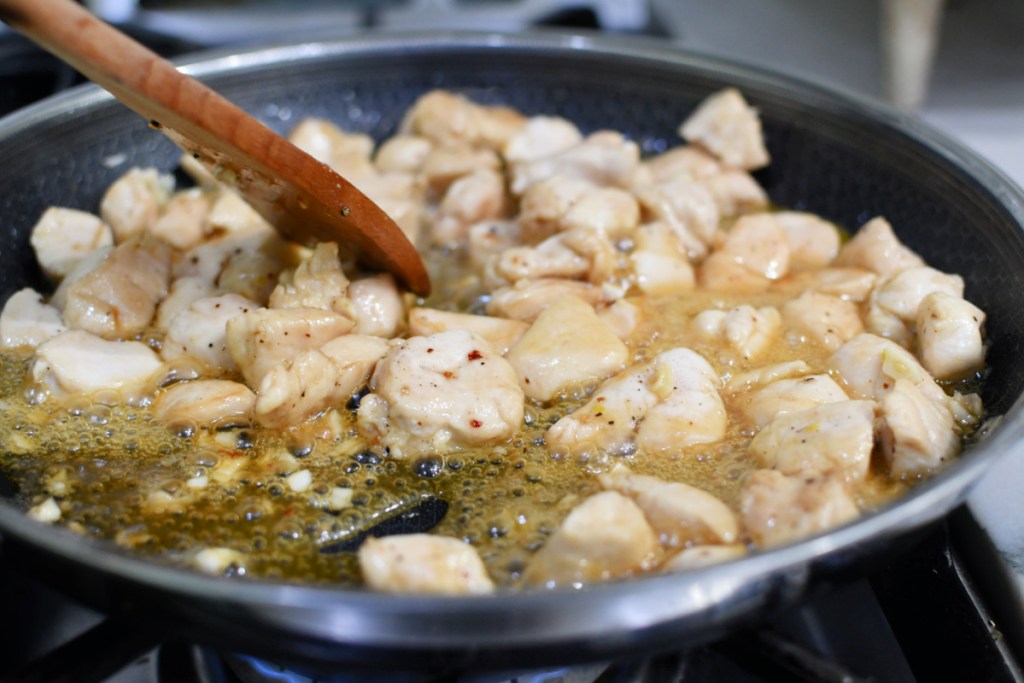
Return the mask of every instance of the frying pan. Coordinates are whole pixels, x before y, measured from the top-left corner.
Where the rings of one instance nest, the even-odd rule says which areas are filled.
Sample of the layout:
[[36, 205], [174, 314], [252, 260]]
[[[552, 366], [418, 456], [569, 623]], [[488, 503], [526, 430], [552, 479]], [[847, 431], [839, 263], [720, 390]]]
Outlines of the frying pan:
[[[557, 114], [575, 121], [586, 131], [607, 127], [625, 131], [649, 153], [676, 144], [675, 128], [702, 98], [727, 84], [739, 87], [762, 114], [772, 164], [757, 177], [778, 205], [815, 212], [851, 230], [877, 214], [887, 216], [902, 239], [936, 268], [964, 275], [967, 297], [987, 311], [990, 373], [982, 395], [993, 417], [960, 459], [898, 500], [828, 533], [711, 568], [566, 590], [475, 597], [391, 596], [358, 591], [204, 576], [135, 556], [108, 543], [35, 523], [9, 502], [14, 489], [4, 489], [0, 515], [5, 554], [34, 575], [105, 611], [143, 619], [193, 640], [323, 671], [339, 665], [414, 669], [523, 667], [606, 659], [711, 638], [724, 629], [791, 603], [811, 590], [825, 588], [905, 544], [910, 534], [954, 507], [995, 458], [1015, 449], [1024, 431], [1020, 397], [1024, 383], [1024, 195], [980, 158], [914, 119], [875, 104], [754, 69], [679, 51], [659, 42], [572, 35], [387, 35], [276, 46], [194, 60], [186, 68], [283, 133], [306, 115], [329, 117], [348, 129], [383, 137], [394, 131], [404, 110], [424, 91], [442, 86], [483, 102], [509, 104], [529, 114]], [[46, 287], [28, 244], [28, 232], [41, 211], [52, 203], [95, 211], [103, 190], [132, 164], [174, 169], [178, 151], [103, 92], [87, 86], [21, 111], [0, 122], [0, 214], [5, 238], [0, 254], [0, 294], [6, 296], [22, 286]]]

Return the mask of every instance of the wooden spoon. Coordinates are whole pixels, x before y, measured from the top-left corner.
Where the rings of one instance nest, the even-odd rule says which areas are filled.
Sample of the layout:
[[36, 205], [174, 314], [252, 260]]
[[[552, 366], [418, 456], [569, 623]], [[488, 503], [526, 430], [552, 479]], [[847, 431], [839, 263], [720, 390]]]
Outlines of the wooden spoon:
[[212, 171], [217, 178], [234, 186], [248, 202], [286, 237], [307, 244], [317, 241], [334, 241], [353, 251], [365, 266], [390, 271], [402, 285], [424, 296], [430, 291], [429, 276], [417, 251], [396, 224], [375, 204], [337, 173], [301, 150], [203, 84], [179, 72], [173, 65], [93, 15], [71, 0], [0, 0], [0, 18], [107, 90]]

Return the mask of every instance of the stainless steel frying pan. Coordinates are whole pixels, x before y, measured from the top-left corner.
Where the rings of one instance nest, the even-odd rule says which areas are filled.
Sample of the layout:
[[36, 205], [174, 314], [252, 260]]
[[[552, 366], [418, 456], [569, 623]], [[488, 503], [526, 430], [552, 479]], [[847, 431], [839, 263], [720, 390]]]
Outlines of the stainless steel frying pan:
[[[721, 630], [791, 602], [813, 589], [824, 588], [904, 543], [914, 530], [948, 511], [996, 458], [1017, 448], [1024, 431], [1020, 397], [1024, 383], [1024, 195], [987, 163], [914, 119], [873, 104], [752, 69], [680, 52], [657, 42], [558, 36], [409, 35], [287, 45], [193, 61], [186, 68], [282, 132], [307, 115], [329, 117], [347, 128], [383, 137], [394, 130], [402, 113], [420, 93], [437, 86], [457, 90], [481, 101], [507, 103], [526, 112], [564, 115], [588, 130], [607, 127], [626, 131], [650, 153], [676, 143], [674, 128], [702, 97], [725, 85], [737, 85], [761, 112], [773, 163], [758, 177], [777, 204], [816, 212], [852, 230], [874, 215], [887, 215], [902, 239], [936, 267], [965, 276], [968, 297], [988, 312], [991, 372], [983, 396], [995, 419], [962, 458], [903, 498], [830, 533], [713, 568], [572, 590], [470, 598], [398, 597], [346, 590], [207, 577], [145, 560], [107, 544], [32, 522], [10, 503], [0, 503], [4, 552], [28, 570], [103, 610], [156, 621], [195, 640], [321, 669], [340, 664], [407, 668], [538, 665], [600, 659], [712, 637]], [[54, 204], [94, 210], [104, 189], [132, 163], [174, 168], [177, 150], [107, 95], [89, 86], [17, 113], [0, 122], [0, 296], [26, 285], [45, 287], [28, 245], [28, 232], [43, 207]]]

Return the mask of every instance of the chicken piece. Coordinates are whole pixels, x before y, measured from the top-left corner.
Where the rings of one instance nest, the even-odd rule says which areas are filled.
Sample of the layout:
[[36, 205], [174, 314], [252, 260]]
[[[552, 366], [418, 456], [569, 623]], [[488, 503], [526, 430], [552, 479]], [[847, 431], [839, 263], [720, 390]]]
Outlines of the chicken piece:
[[548, 116], [537, 116], [527, 119], [523, 128], [510, 138], [502, 150], [503, 156], [508, 163], [514, 163], [531, 161], [562, 152], [579, 144], [583, 137], [576, 125], [564, 118]]
[[700, 287], [711, 291], [742, 294], [754, 294], [766, 291], [772, 285], [771, 281], [745, 267], [736, 261], [734, 256], [726, 252], [713, 252], [701, 263], [697, 273], [697, 282]]
[[9, 349], [25, 346], [36, 347], [66, 330], [59, 309], [44, 303], [42, 295], [31, 288], [23, 288], [14, 294], [6, 301], [0, 314], [0, 348]]
[[541, 313], [526, 332], [505, 356], [515, 371], [525, 395], [534, 400], [544, 402], [551, 401], [567, 390], [602, 380], [622, 370], [629, 359], [628, 349], [598, 316], [590, 305], [578, 298], [568, 296], [554, 302]]
[[680, 136], [692, 143], [699, 143], [728, 167], [752, 170], [766, 166], [769, 162], [769, 155], [764, 145], [761, 122], [757, 113], [745, 100], [736, 88], [727, 88], [707, 97], [679, 128]]
[[819, 269], [829, 265], [837, 257], [840, 247], [840, 231], [835, 225], [811, 213], [792, 211], [781, 211], [772, 214], [787, 236], [790, 247], [790, 266], [792, 270]]
[[771, 383], [755, 391], [744, 400], [739, 400], [739, 408], [746, 420], [759, 429], [763, 428], [779, 416], [831, 403], [846, 401], [850, 398], [841, 387], [826, 373], [783, 379]]
[[671, 557], [660, 566], [660, 572], [676, 572], [696, 570], [742, 557], [748, 553], [745, 545], [737, 543], [725, 545], [701, 545], [685, 548]]
[[232, 190], [222, 189], [217, 195], [207, 217], [211, 234], [224, 233], [238, 235], [248, 233], [274, 233], [272, 226], [254, 209]]
[[735, 374], [728, 379], [725, 386], [725, 392], [730, 395], [735, 395], [761, 388], [780, 380], [806, 376], [812, 374], [812, 368], [804, 361], [789, 361], [781, 363], [758, 367], [748, 371]]
[[245, 426], [251, 424], [256, 397], [249, 388], [238, 382], [216, 379], [200, 379], [191, 381], [175, 383], [159, 392], [153, 404], [153, 415], [159, 421], [176, 430], [191, 429], [197, 427], [220, 429], [228, 427]]
[[82, 330], [69, 330], [49, 339], [38, 347], [30, 374], [36, 386], [39, 399], [46, 394], [61, 396], [81, 394], [87, 395], [102, 391], [114, 391], [126, 396], [155, 385], [164, 371], [164, 366], [155, 352], [143, 343], [132, 341], [109, 341]]
[[71, 271], [86, 255], [113, 244], [113, 233], [110, 227], [98, 217], [90, 213], [73, 209], [57, 207], [49, 207], [41, 216], [32, 229], [30, 239], [37, 261], [49, 279], [56, 282], [67, 276]]
[[727, 415], [719, 390], [722, 384], [720, 377], [703, 357], [689, 349], [677, 348], [659, 354], [653, 361], [653, 373], [647, 387], [658, 397], [658, 402], [650, 408], [638, 428], [636, 442], [639, 450], [650, 453], [675, 453], [691, 445], [719, 441], [726, 433]]
[[391, 274], [382, 274], [355, 280], [349, 284], [347, 291], [348, 298], [351, 303], [349, 310], [354, 315], [355, 325], [352, 333], [389, 338], [396, 336], [404, 328], [405, 306], [402, 294]]
[[635, 249], [630, 255], [630, 260], [635, 277], [637, 286], [644, 294], [657, 296], [662, 295], [679, 294], [695, 290], [697, 277], [687, 255], [688, 251], [675, 230], [663, 221], [641, 225], [636, 234]]
[[555, 279], [522, 280], [511, 286], [493, 291], [485, 309], [489, 315], [531, 322], [547, 307], [554, 302], [570, 295], [581, 299], [592, 305], [606, 302], [606, 291], [589, 283]]
[[378, 592], [457, 595], [493, 593], [494, 585], [475, 549], [460, 539], [423, 534], [408, 534], [366, 539], [358, 550], [358, 559], [364, 580], [369, 588]]
[[400, 134], [416, 134], [427, 138], [439, 145], [449, 145], [464, 144], [491, 149], [502, 149], [514, 135], [520, 131], [525, 122], [521, 115], [505, 107], [479, 105], [460, 95], [441, 90], [433, 90], [421, 96], [407, 112], [399, 128]]
[[616, 491], [633, 499], [641, 509], [663, 546], [673, 548], [705, 544], [727, 544], [735, 542], [739, 535], [739, 524], [736, 516], [730, 508], [710, 493], [681, 482], [670, 482], [651, 476], [635, 474], [626, 466], [618, 464], [609, 472], [597, 476], [603, 488]]
[[161, 214], [152, 224], [148, 233], [180, 250], [185, 251], [197, 246], [207, 236], [207, 217], [212, 207], [208, 195], [199, 188], [192, 188], [174, 194], [166, 203]]
[[677, 178], [658, 185], [639, 186], [635, 191], [640, 204], [648, 216], [670, 228], [690, 259], [704, 258], [717, 231], [721, 217], [715, 198], [705, 184], [684, 178]]
[[781, 308], [782, 321], [787, 329], [793, 331], [804, 340], [810, 340], [833, 352], [847, 341], [865, 330], [856, 304], [830, 295], [812, 292], [806, 292], [799, 297], [786, 302]]
[[349, 332], [355, 326], [351, 319], [332, 312], [307, 308], [291, 308], [287, 309], [254, 309], [231, 318], [226, 322], [225, 334], [229, 352], [250, 387], [258, 387], [266, 373], [276, 366], [304, 351], [319, 348], [329, 341]]
[[281, 275], [278, 285], [271, 294], [269, 300], [269, 307], [277, 309], [312, 308], [338, 313], [354, 319], [355, 317], [352, 305], [347, 295], [349, 281], [342, 270], [338, 254], [338, 244], [331, 242], [322, 242], [317, 244], [309, 258], [301, 262], [293, 272], [286, 272]]
[[717, 176], [723, 172], [722, 166], [716, 159], [703, 149], [697, 146], [685, 145], [672, 148], [665, 152], [646, 159], [642, 165], [648, 175], [651, 182], [659, 183], [677, 178], [702, 181]]
[[467, 232], [467, 249], [471, 265], [478, 270], [483, 270], [492, 258], [509, 248], [517, 246], [521, 243], [519, 226], [517, 222], [510, 220], [491, 220], [471, 225]]
[[910, 381], [899, 377], [881, 400], [884, 425], [881, 434], [881, 452], [892, 476], [898, 478], [915, 478], [929, 473], [956, 455], [960, 449], [960, 438], [954, 427], [953, 417], [947, 405], [932, 400]]
[[619, 299], [610, 305], [602, 307], [597, 311], [598, 316], [616, 336], [623, 340], [629, 339], [640, 325], [642, 314], [638, 306], [625, 299]]
[[962, 299], [964, 288], [963, 279], [956, 275], [949, 275], [926, 266], [903, 269], [885, 278], [876, 286], [870, 298], [866, 322], [868, 332], [890, 339], [909, 349], [913, 341], [913, 326], [916, 320], [919, 306], [925, 297], [933, 292], [942, 292]]
[[229, 254], [216, 281], [217, 288], [226, 293], [231, 293], [265, 305], [278, 284], [285, 267], [276, 256], [263, 250], [243, 250]]
[[596, 189], [595, 185], [587, 180], [575, 177], [556, 174], [534, 184], [525, 191], [520, 200], [518, 219], [522, 242], [526, 244], [534, 244], [560, 231], [562, 219], [574, 205]]
[[844, 300], [859, 303], [867, 299], [877, 283], [878, 275], [874, 272], [858, 268], [824, 268], [820, 269], [796, 271], [774, 282], [772, 290], [795, 295], [807, 291], [811, 291], [837, 297]]
[[778, 310], [770, 306], [756, 309], [752, 306], [744, 304], [726, 311], [711, 309], [702, 312], [695, 316], [692, 323], [699, 335], [711, 341], [723, 342], [731, 350], [739, 354], [743, 359], [750, 360], [760, 355], [771, 346], [778, 336], [781, 329], [781, 318]]
[[748, 172], [737, 169], [729, 169], [702, 181], [714, 200], [720, 216], [724, 218], [731, 218], [746, 213], [766, 210], [770, 203], [766, 192]]
[[850, 400], [826, 404], [799, 411], [779, 415], [761, 430], [750, 443], [749, 451], [763, 467], [775, 469], [787, 475], [816, 473], [837, 475], [849, 483], [861, 481], [867, 476], [874, 442], [875, 402], [863, 400]]
[[639, 168], [639, 147], [635, 142], [625, 139], [620, 132], [609, 131], [599, 131], [589, 135], [577, 145], [549, 155], [528, 161], [510, 164], [511, 192], [516, 195], [522, 195], [529, 187], [552, 176], [559, 175], [586, 180], [598, 186], [627, 188], [632, 185], [633, 179]]
[[829, 369], [841, 378], [848, 390], [856, 397], [871, 399], [881, 402], [887, 393], [891, 391], [897, 379], [907, 379], [920, 390], [934, 403], [945, 406], [950, 399], [912, 354], [902, 347], [893, 342], [871, 334], [865, 333], [853, 338], [837, 350], [828, 360]]
[[486, 169], [473, 172], [456, 180], [448, 189], [441, 201], [431, 227], [431, 240], [436, 245], [455, 245], [466, 243], [470, 226], [482, 221], [502, 218], [508, 209], [503, 177], [495, 171]]
[[413, 308], [409, 314], [409, 336], [426, 336], [450, 330], [461, 329], [470, 331], [487, 341], [498, 353], [504, 356], [523, 335], [531, 325], [521, 321], [495, 317], [465, 314], [426, 308]]
[[433, 143], [426, 138], [413, 135], [395, 135], [382, 142], [377, 149], [374, 161], [377, 170], [384, 173], [395, 172], [415, 174], [421, 170], [428, 156], [433, 148]]
[[455, 181], [474, 172], [486, 170], [500, 172], [502, 167], [500, 157], [492, 150], [475, 148], [468, 145], [436, 146], [428, 152], [419, 174], [432, 197], [443, 197]]
[[367, 396], [361, 401], [358, 414], [360, 431], [395, 457], [415, 456], [425, 453], [443, 453], [459, 447], [498, 443], [511, 437], [522, 427], [524, 395], [511, 365], [480, 337], [466, 330], [452, 330], [424, 337], [414, 337], [394, 345], [377, 366], [370, 383], [373, 394], [384, 406]]
[[162, 299], [158, 306], [153, 325], [156, 329], [166, 332], [173, 318], [186, 309], [193, 303], [198, 300], [215, 296], [217, 292], [215, 287], [209, 282], [203, 278], [194, 276], [179, 278], [173, 281], [167, 296]]
[[373, 168], [370, 158], [374, 147], [373, 139], [369, 135], [347, 132], [327, 120], [312, 117], [301, 120], [288, 136], [290, 142], [339, 173], [350, 179], [363, 177], [372, 174]]
[[156, 221], [163, 207], [169, 199], [174, 187], [174, 180], [172, 176], [160, 173], [154, 168], [132, 168], [110, 185], [100, 202], [100, 216], [112, 229], [115, 243], [120, 244], [132, 239], [142, 237]]
[[842, 246], [833, 264], [835, 266], [861, 268], [872, 271], [884, 277], [908, 268], [921, 266], [925, 264], [919, 256], [900, 242], [888, 221], [881, 217], [877, 217], [864, 224], [850, 240]]
[[259, 423], [266, 427], [284, 428], [294, 426], [329, 409], [346, 403], [356, 391], [365, 386], [376, 364], [388, 350], [388, 341], [376, 336], [348, 334], [329, 341], [319, 348], [302, 352], [269, 370], [264, 376], [258, 387], [255, 414]]
[[590, 261], [565, 244], [564, 233], [549, 238], [535, 246], [514, 246], [495, 256], [489, 265], [489, 280], [493, 280], [499, 286], [515, 283], [523, 280], [533, 280], [544, 278], [584, 279], [590, 268]]
[[[983, 311], [964, 299], [942, 292], [934, 292], [925, 297], [918, 308], [915, 326], [921, 363], [938, 380], [954, 380], [979, 372], [984, 366], [985, 352], [981, 330], [986, 318]], [[2, 328], [2, 316], [0, 316], [0, 328]]]
[[740, 506], [743, 525], [749, 538], [760, 548], [773, 547], [796, 541], [851, 521], [860, 515], [859, 507], [840, 478], [817, 474], [786, 476], [774, 470], [757, 470], [750, 475], [743, 487]]
[[233, 294], [197, 299], [170, 321], [160, 354], [166, 362], [184, 356], [189, 356], [203, 363], [209, 373], [219, 375], [234, 372], [238, 367], [228, 347], [226, 329], [228, 321], [236, 316], [261, 309], [258, 303]]
[[790, 248], [786, 234], [770, 214], [749, 214], [739, 218], [727, 235], [720, 249], [712, 253], [703, 263], [699, 272], [699, 280], [704, 287], [712, 290], [751, 293], [765, 291], [772, 282], [786, 275], [789, 269]]
[[620, 239], [630, 236], [639, 224], [640, 216], [640, 207], [633, 195], [621, 189], [612, 187], [597, 187], [583, 193], [562, 215], [557, 225], [561, 231], [583, 231], [596, 232], [609, 239]]
[[115, 248], [93, 268], [79, 277], [69, 277], [61, 286], [57, 300], [62, 301], [64, 322], [71, 328], [87, 331], [107, 339], [119, 339], [130, 338], [143, 331], [152, 321], [159, 301], [167, 294], [170, 270], [171, 248], [158, 240], [145, 238], [126, 242]]
[[524, 573], [525, 582], [553, 588], [607, 580], [645, 571], [652, 565], [658, 550], [658, 539], [639, 506], [628, 497], [614, 491], [605, 491], [589, 497], [571, 511], [559, 527], [528, 563]]

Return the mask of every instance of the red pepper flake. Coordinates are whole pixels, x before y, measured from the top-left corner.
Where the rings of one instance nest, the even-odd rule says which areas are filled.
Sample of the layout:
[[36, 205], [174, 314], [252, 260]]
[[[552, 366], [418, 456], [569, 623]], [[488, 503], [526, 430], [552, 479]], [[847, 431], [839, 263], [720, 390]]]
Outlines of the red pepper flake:
[[468, 360], [471, 361], [477, 360], [483, 357], [479, 351], [474, 349], [468, 355]]
[[443, 371], [443, 376], [448, 379], [451, 379], [454, 375], [454, 373], [450, 371]]
[[470, 420], [470, 425], [474, 428], [478, 428], [482, 427], [483, 423], [479, 420], [475, 419], [471, 419], [473, 420]]

